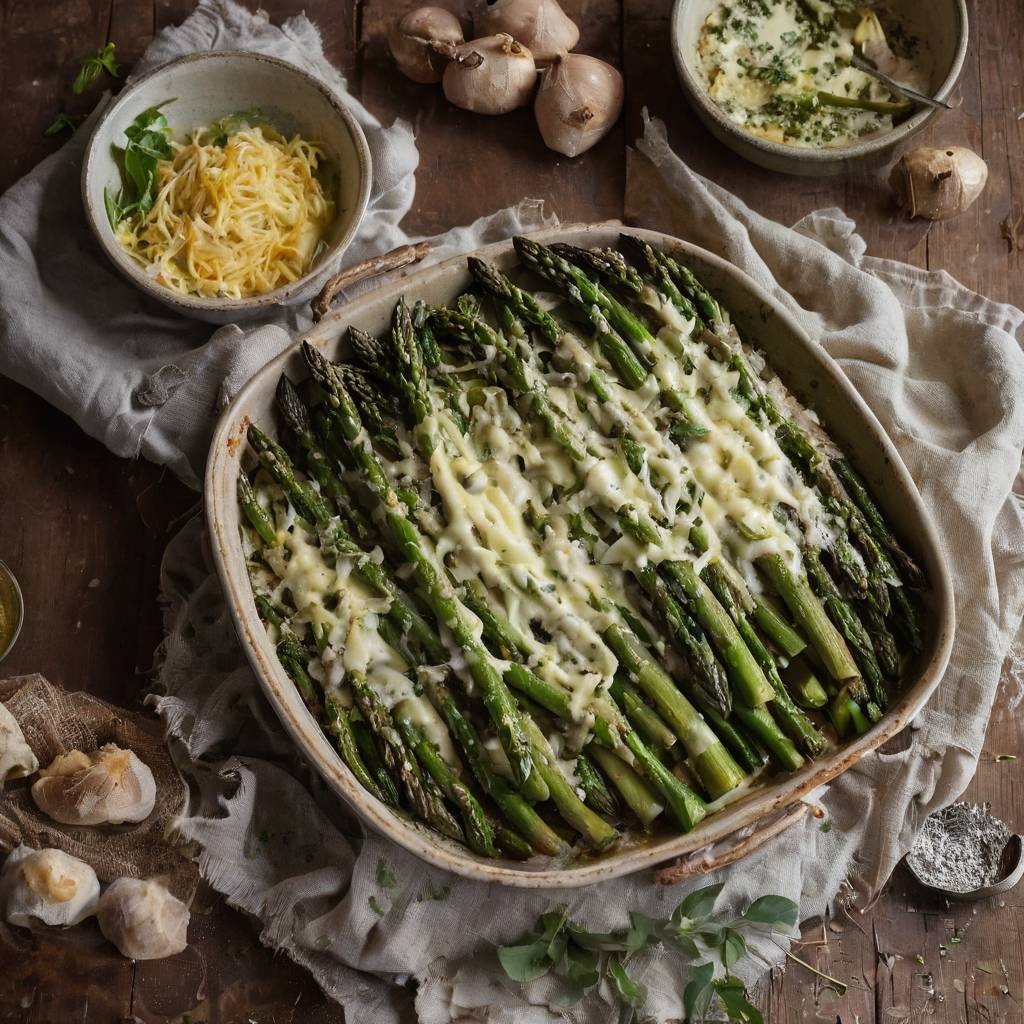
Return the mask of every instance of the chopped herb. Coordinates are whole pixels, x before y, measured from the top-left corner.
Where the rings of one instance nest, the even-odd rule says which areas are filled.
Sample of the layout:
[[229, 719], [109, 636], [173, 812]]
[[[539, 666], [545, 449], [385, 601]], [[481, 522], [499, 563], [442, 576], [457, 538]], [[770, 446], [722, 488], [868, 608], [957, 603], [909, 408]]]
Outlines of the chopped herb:
[[914, 957], [917, 963], [923, 965], [925, 964], [925, 959], [922, 954], [918, 954]]
[[424, 893], [419, 894], [416, 898], [417, 902], [440, 901], [446, 900], [449, 896], [451, 891], [450, 886], [446, 885], [435, 890], [431, 887]]
[[382, 859], [378, 862], [376, 873], [376, 882], [384, 891], [391, 892], [397, 887], [397, 879], [391, 867], [386, 860]]
[[1011, 761], [1015, 761], [1017, 759], [1017, 755], [1009, 754], [997, 754], [993, 759], [994, 763], [999, 763]]
[[379, 917], [384, 917], [386, 913], [377, 900], [375, 896], [371, 895], [368, 899], [368, 905]]
[[820, 824], [819, 829], [822, 833], [826, 833], [830, 832], [832, 827], [831, 822], [826, 820]]
[[72, 92], [77, 95], [83, 93], [96, 82], [102, 72], [105, 71], [115, 78], [119, 77], [119, 66], [114, 58], [115, 42], [108, 42], [97, 54], [82, 60], [80, 69], [72, 85]]

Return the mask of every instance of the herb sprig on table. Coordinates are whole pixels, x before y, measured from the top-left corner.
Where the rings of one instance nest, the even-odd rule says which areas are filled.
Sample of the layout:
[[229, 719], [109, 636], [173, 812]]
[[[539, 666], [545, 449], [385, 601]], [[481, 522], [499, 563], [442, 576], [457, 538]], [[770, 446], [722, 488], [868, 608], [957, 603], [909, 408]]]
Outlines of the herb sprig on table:
[[[692, 968], [683, 994], [687, 1021], [697, 1024], [717, 1005], [733, 1020], [750, 1024], [764, 1024], [760, 1012], [749, 1003], [743, 983], [731, 971], [747, 952], [746, 934], [792, 931], [797, 921], [798, 907], [791, 899], [768, 894], [754, 901], [741, 915], [715, 911], [715, 904], [723, 886], [719, 884], [696, 890], [681, 902], [669, 918], [661, 919], [631, 911], [628, 926], [608, 933], [591, 933], [571, 920], [565, 907], [540, 916], [534, 928], [519, 944], [498, 948], [498, 958], [506, 974], [515, 981], [528, 982], [553, 973], [566, 984], [560, 1004], [571, 1006], [607, 978], [621, 1005], [619, 1024], [633, 1024], [646, 999], [645, 988], [625, 970], [630, 957], [643, 950], [660, 944], [689, 961], [704, 960]], [[723, 972], [716, 978], [716, 959]]]
[[120, 152], [123, 185], [116, 195], [105, 189], [104, 200], [109, 220], [115, 231], [125, 218], [137, 213], [145, 217], [155, 201], [157, 164], [160, 160], [171, 159], [172, 153], [169, 139], [170, 128], [161, 108], [173, 101], [168, 100], [163, 103], [145, 110], [124, 130], [126, 144]]
[[110, 41], [99, 51], [94, 55], [83, 59], [78, 73], [72, 85], [72, 92], [76, 95], [83, 93], [94, 84], [104, 70], [114, 78], [119, 77], [120, 67], [115, 59], [115, 43]]

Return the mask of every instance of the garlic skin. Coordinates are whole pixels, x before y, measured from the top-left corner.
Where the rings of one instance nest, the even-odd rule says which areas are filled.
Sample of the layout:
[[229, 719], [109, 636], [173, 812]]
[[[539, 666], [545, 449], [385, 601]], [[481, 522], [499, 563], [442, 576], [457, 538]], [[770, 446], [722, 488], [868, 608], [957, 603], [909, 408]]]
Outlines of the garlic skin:
[[68, 825], [88, 825], [134, 823], [144, 820], [153, 810], [156, 797], [156, 786], [151, 770], [131, 751], [109, 743], [91, 754], [76, 750], [57, 757], [50, 766], [40, 771], [40, 779], [33, 784], [31, 791], [33, 799], [40, 810], [55, 820]]
[[19, 723], [5, 705], [0, 702], [0, 792], [8, 779], [17, 779], [33, 774], [39, 767], [38, 761], [25, 739]]
[[35, 920], [51, 926], [67, 927], [78, 923], [95, 912], [99, 899], [100, 885], [94, 870], [88, 864], [57, 849], [34, 850], [22, 844], [10, 854], [0, 872], [0, 896], [5, 906], [5, 919], [9, 923], [28, 927]]
[[923, 147], [904, 154], [893, 168], [889, 181], [901, 209], [911, 217], [920, 217], [935, 221], [949, 219], [958, 215], [970, 207], [982, 191], [987, 181], [988, 171], [986, 162], [970, 149], [955, 146], [938, 149]]
[[597, 58], [580, 54], [561, 54], [543, 73], [534, 108], [537, 124], [544, 141], [549, 148], [572, 158], [588, 150], [607, 134], [621, 113], [624, 93], [623, 77], [618, 70]]
[[531, 51], [506, 33], [468, 41], [456, 48], [455, 57], [443, 72], [443, 90], [446, 97], [455, 106], [481, 114], [494, 115], [506, 113], [529, 103], [536, 83], [536, 68]]
[[510, 35], [530, 50], [538, 67], [545, 67], [559, 54], [573, 49], [580, 40], [579, 28], [565, 13], [556, 0], [499, 0], [486, 7], [474, 20], [474, 30], [479, 37], [503, 33]]
[[440, 83], [445, 68], [455, 47], [464, 41], [461, 23], [455, 15], [440, 7], [426, 6], [415, 9], [393, 23], [388, 34], [389, 48], [399, 68], [406, 77], [421, 84]]
[[111, 884], [102, 895], [96, 912], [101, 932], [125, 957], [136, 960], [159, 959], [182, 952], [187, 946], [187, 930], [190, 919], [189, 909], [158, 881], [121, 878]]

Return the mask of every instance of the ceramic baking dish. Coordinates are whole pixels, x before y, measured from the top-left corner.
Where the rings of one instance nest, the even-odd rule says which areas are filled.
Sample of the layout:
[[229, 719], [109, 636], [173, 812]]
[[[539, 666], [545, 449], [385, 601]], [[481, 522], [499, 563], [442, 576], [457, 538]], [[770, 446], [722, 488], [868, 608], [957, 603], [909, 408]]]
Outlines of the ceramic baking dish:
[[[358, 784], [306, 708], [279, 663], [254, 606], [241, 545], [236, 487], [248, 423], [275, 425], [274, 390], [282, 371], [299, 380], [307, 375], [297, 344], [257, 372], [224, 413], [214, 435], [205, 478], [205, 505], [212, 551], [241, 643], [267, 697], [301, 751], [364, 823], [436, 866], [473, 879], [523, 887], [573, 887], [619, 876], [683, 857], [667, 878], [697, 873], [737, 858], [797, 820], [805, 809], [801, 798], [854, 764], [900, 730], [918, 713], [942, 677], [952, 642], [954, 615], [951, 583], [937, 537], [914, 484], [889, 438], [834, 361], [751, 279], [715, 255], [659, 232], [635, 230], [635, 234], [683, 258], [729, 309], [742, 335], [756, 342], [797, 398], [820, 414], [829, 432], [849, 453], [891, 522], [925, 569], [930, 585], [924, 596], [924, 651], [908, 671], [904, 691], [870, 732], [789, 775], [772, 776], [706, 819], [688, 835], [666, 835], [565, 868], [481, 858], [380, 803]], [[332, 358], [344, 357], [344, 333], [351, 323], [373, 334], [384, 332], [399, 294], [440, 304], [450, 301], [470, 283], [464, 256], [423, 269], [409, 270], [322, 320], [305, 337]], [[564, 241], [589, 247], [615, 245], [621, 227], [616, 224], [551, 228], [533, 236], [544, 242]], [[510, 241], [480, 249], [480, 255], [506, 269], [517, 263]]]

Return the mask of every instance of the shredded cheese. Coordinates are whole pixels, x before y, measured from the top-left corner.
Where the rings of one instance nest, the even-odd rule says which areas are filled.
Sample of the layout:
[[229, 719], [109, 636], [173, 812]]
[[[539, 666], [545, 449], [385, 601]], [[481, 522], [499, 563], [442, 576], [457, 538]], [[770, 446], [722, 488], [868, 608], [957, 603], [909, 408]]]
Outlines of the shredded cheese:
[[172, 143], [174, 158], [157, 163], [158, 194], [150, 211], [140, 220], [125, 219], [118, 230], [118, 242], [161, 284], [177, 293], [203, 296], [239, 298], [266, 293], [300, 278], [312, 263], [325, 230], [334, 218], [335, 205], [317, 174], [324, 164], [321, 148], [297, 135], [288, 140], [266, 125], [236, 131], [221, 145], [203, 141], [203, 130], [196, 130], [187, 144]]

